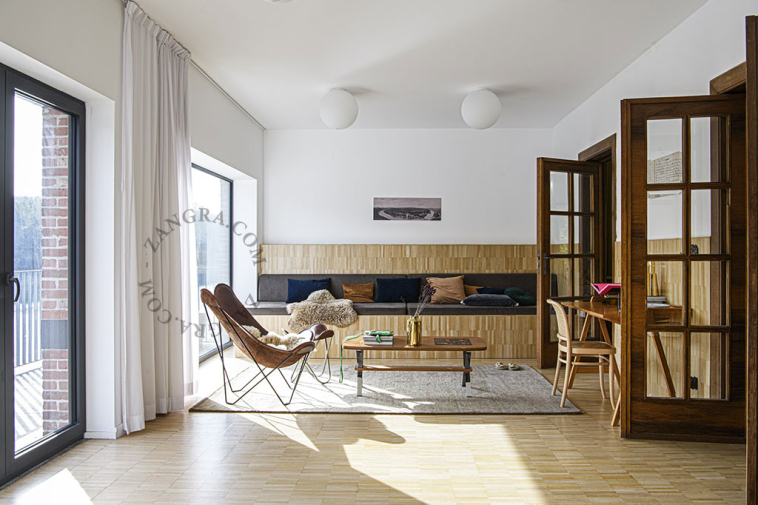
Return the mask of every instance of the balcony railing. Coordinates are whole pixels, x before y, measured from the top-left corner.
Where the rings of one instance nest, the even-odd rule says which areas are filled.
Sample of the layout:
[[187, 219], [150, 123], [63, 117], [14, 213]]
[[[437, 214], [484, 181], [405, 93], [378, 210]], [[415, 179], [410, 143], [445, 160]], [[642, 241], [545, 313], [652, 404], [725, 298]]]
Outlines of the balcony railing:
[[41, 360], [40, 345], [41, 299], [41, 270], [27, 270], [25, 271], [16, 271], [15, 276], [19, 279], [20, 289], [20, 296], [18, 301], [14, 303], [14, 368]]

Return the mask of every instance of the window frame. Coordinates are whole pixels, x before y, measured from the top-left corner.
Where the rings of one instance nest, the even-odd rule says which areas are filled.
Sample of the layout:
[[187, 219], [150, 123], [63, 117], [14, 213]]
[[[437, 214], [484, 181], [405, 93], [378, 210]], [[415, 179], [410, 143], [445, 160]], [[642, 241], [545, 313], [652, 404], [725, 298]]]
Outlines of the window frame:
[[[0, 470], [0, 486], [58, 454], [84, 437], [86, 420], [85, 305], [85, 214], [86, 106], [83, 101], [0, 63], [0, 116], [5, 121], [0, 123], [0, 198], [3, 216], [13, 215], [13, 181], [14, 151], [13, 146], [14, 118], [8, 112], [17, 91], [70, 115], [69, 148], [73, 155], [70, 164], [68, 204], [69, 234], [69, 382], [70, 424], [40, 439], [16, 453], [14, 429], [6, 423], [15, 423], [14, 388], [13, 374], [7, 372], [13, 369], [13, 337], [3, 335], [4, 360], [0, 369], [0, 389], [5, 394], [0, 406], [0, 431], [3, 437]], [[14, 255], [13, 227], [10, 231], [0, 227], [5, 243], [0, 258], [4, 267]], [[2, 307], [0, 332], [4, 332], [13, 319], [12, 306]]]
[[[196, 163], [192, 162], [191, 168], [229, 183], [230, 198], [229, 199], [229, 240], [229, 285], [233, 288], [234, 261], [233, 240], [233, 230], [231, 224], [234, 220], [234, 183], [233, 179], [223, 176], [211, 170], [207, 169]], [[199, 355], [199, 362], [200, 364], [218, 354], [218, 351], [215, 347], [204, 354]], [[222, 343], [222, 349], [228, 349], [232, 344], [232, 340]], [[220, 327], [219, 328], [219, 335], [222, 335]]]

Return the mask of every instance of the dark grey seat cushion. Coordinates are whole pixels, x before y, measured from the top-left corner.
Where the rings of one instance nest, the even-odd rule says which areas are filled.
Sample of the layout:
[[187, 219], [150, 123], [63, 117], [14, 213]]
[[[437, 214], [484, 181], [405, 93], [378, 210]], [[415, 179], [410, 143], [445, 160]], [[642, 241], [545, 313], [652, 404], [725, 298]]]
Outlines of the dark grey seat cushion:
[[258, 302], [253, 306], [248, 308], [249, 312], [254, 316], [259, 315], [288, 315], [286, 309], [286, 303], [282, 301], [280, 302], [265, 302]]
[[[473, 316], [480, 315], [536, 315], [536, 307], [498, 307], [476, 306], [468, 306], [461, 304], [429, 304], [422, 313], [422, 316], [427, 315], [469, 315]], [[418, 304], [408, 304], [408, 314], [410, 315], [414, 313]]]
[[353, 307], [358, 315], [406, 315], [406, 303], [375, 303], [354, 303]]

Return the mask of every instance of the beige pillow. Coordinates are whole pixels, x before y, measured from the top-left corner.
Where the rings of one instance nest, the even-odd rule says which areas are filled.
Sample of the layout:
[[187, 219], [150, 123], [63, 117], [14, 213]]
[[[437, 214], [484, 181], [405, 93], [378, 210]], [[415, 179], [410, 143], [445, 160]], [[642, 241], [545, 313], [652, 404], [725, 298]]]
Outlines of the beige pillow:
[[464, 289], [465, 295], [466, 297], [479, 294], [477, 290], [483, 286], [473, 286], [464, 284]]
[[364, 283], [366, 284], [342, 285], [345, 299], [349, 299], [357, 303], [361, 303], [374, 302], [373, 297], [373, 290], [374, 286], [373, 283]]
[[463, 279], [463, 275], [445, 278], [427, 278], [427, 282], [436, 290], [432, 297], [431, 304], [451, 303], [460, 303], [466, 297], [464, 289]]

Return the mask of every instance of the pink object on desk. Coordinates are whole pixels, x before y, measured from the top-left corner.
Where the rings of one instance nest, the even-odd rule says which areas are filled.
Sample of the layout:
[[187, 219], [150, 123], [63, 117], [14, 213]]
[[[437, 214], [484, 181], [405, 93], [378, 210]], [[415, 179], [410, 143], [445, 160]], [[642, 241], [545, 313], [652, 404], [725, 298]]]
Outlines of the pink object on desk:
[[604, 295], [614, 289], [621, 289], [621, 283], [600, 283], [598, 284], [591, 284], [592, 286], [599, 295]]

